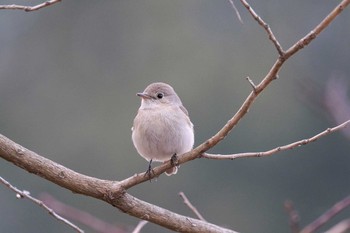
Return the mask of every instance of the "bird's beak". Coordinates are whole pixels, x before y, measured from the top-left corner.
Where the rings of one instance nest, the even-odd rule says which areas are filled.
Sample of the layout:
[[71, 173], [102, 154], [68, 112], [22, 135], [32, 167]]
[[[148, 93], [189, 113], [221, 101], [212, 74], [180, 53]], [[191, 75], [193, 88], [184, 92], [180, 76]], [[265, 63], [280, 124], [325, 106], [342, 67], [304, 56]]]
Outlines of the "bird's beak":
[[137, 93], [136, 95], [142, 98], [143, 99], [152, 99], [152, 96], [148, 95], [150, 94], [142, 93]]

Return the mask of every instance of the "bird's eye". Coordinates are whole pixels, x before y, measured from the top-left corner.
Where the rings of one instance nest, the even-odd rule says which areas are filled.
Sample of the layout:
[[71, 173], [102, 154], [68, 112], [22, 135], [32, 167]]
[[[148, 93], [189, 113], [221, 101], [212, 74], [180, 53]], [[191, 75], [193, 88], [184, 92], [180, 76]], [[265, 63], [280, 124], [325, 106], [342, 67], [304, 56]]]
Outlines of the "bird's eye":
[[157, 93], [157, 95], [156, 95], [158, 99], [162, 99], [164, 96], [164, 94], [162, 93]]

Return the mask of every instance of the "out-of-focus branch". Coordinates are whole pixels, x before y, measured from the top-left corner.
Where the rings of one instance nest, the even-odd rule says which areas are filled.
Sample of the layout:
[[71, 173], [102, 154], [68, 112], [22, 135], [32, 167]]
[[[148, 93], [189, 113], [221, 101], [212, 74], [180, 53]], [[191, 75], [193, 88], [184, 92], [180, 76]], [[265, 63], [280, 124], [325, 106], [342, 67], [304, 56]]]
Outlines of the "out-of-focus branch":
[[143, 220], [141, 221], [140, 221], [133, 231], [132, 233], [137, 233], [141, 232], [142, 228], [149, 222], [144, 220]]
[[350, 229], [350, 219], [346, 219], [338, 223], [332, 227], [328, 230], [323, 233], [348, 233]]
[[[330, 114], [334, 120], [338, 124], [346, 119], [350, 117], [350, 100], [347, 94], [349, 90], [349, 86], [350, 82], [346, 78], [348, 77], [342, 77], [335, 74], [327, 81], [326, 87], [324, 93], [324, 103]], [[350, 129], [343, 131], [344, 135], [350, 140]]]
[[17, 4], [5, 5], [0, 5], [0, 9], [20, 10], [23, 10], [27, 12], [35, 11], [40, 9], [46, 7], [50, 6], [61, 1], [62, 0], [49, 0], [37, 5], [33, 6], [15, 5]]
[[261, 152], [251, 152], [239, 153], [227, 155], [215, 154], [203, 153], [202, 157], [205, 158], [209, 159], [224, 160], [229, 159], [231, 160], [240, 158], [257, 157], [263, 157], [270, 156], [279, 152], [280, 152], [293, 149], [310, 143], [315, 141], [325, 136], [347, 127], [350, 125], [350, 120], [347, 120], [347, 121], [335, 127], [331, 128], [329, 128], [314, 136], [309, 138], [297, 141], [287, 145], [277, 147], [273, 149], [267, 151]]
[[96, 217], [91, 215], [91, 214], [68, 205], [58, 200], [54, 197], [47, 193], [43, 193], [39, 196], [41, 201], [51, 208], [57, 213], [70, 219], [83, 224], [94, 230], [95, 232], [106, 233], [126, 233], [126, 230], [108, 223]]
[[318, 218], [300, 231], [300, 233], [311, 233], [315, 232], [332, 218], [349, 206], [350, 206], [350, 196], [347, 196], [347, 197], [337, 203]]
[[54, 210], [50, 208], [45, 204], [41, 201], [31, 196], [29, 192], [25, 190], [22, 191], [18, 189], [12, 185], [7, 181], [1, 177], [0, 178], [0, 183], [4, 184], [4, 185], [17, 194], [16, 196], [18, 199], [25, 198], [29, 199], [31, 201], [44, 209], [51, 215], [58, 220], [62, 222], [72, 228], [76, 231], [80, 233], [84, 233], [84, 231], [74, 224], [61, 216], [54, 211]]
[[287, 200], [284, 204], [285, 209], [289, 216], [289, 223], [291, 230], [292, 233], [299, 233], [300, 231], [299, 222], [300, 218], [296, 210], [295, 209], [293, 204], [292, 201]]
[[243, 24], [243, 21], [239, 12], [233, 0], [229, 0], [229, 1], [237, 16], [237, 17], [242, 24]]

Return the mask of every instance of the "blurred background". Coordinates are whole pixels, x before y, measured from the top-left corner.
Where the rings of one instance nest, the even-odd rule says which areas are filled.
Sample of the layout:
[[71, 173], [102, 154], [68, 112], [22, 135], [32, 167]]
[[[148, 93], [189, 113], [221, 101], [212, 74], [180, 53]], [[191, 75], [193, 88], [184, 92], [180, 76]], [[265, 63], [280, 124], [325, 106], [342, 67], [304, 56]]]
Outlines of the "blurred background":
[[[178, 1], [169, 0], [97, 1], [80, 1], [67, 1], [33, 12], [0, 10], [0, 133], [29, 149], [78, 172], [103, 179], [120, 180], [146, 170], [147, 162], [138, 155], [132, 144], [130, 127], [141, 100], [134, 93], [142, 91], [150, 82], [161, 81], [171, 84], [182, 99], [195, 126], [196, 145], [211, 137], [232, 117], [252, 89], [244, 77], [248, 76], [256, 83], [260, 82], [277, 58], [277, 53], [265, 32], [236, 0], [236, 4], [245, 24], [240, 23], [229, 1], [194, 0]], [[301, 218], [300, 225], [305, 226], [350, 193], [350, 141], [349, 130], [333, 134], [306, 146], [264, 158], [258, 158], [221, 161], [198, 159], [181, 166], [178, 175], [169, 177], [163, 175], [155, 182], [146, 182], [128, 191], [136, 197], [178, 213], [194, 217], [192, 212], [184, 205], [178, 194], [182, 190], [206, 219], [213, 223], [246, 233], [289, 232], [288, 219], [284, 206], [285, 200], [292, 200]], [[277, 79], [263, 93], [255, 103], [248, 114], [224, 141], [209, 152], [223, 154], [266, 150], [312, 136], [349, 118], [350, 56], [350, 12], [347, 8], [316, 40], [285, 63]], [[316, 26], [339, 1], [286, 1], [250, 1], [252, 6], [271, 27], [285, 50]], [[45, 193], [70, 206], [86, 212], [111, 224], [132, 230], [140, 220], [122, 213], [106, 203], [70, 192], [36, 176], [28, 173], [4, 160], [0, 160], [0, 175], [20, 189], [29, 190], [34, 197], [40, 197]], [[74, 232], [53, 218], [42, 209], [27, 200], [17, 200], [13, 192], [1, 185], [0, 190], [0, 218], [1, 232]], [[171, 232], [149, 222], [141, 232]], [[326, 226], [324, 230], [350, 215], [348, 209]], [[8, 1], [0, 3], [34, 5], [41, 1]], [[88, 232], [96, 232], [78, 222], [74, 222]]]

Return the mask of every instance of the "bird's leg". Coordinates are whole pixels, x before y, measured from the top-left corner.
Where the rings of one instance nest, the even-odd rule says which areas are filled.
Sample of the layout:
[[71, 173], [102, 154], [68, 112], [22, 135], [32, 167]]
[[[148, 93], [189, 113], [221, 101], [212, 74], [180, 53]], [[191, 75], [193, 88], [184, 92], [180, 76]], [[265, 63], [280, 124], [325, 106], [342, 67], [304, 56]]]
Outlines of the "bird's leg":
[[178, 167], [178, 158], [176, 153], [174, 153], [171, 158], [170, 161], [172, 166], [174, 167]]
[[145, 171], [145, 176], [149, 176], [148, 177], [151, 182], [152, 174], [153, 173], [154, 175], [154, 172], [152, 168], [152, 160], [153, 162], [152, 158], [149, 162], [148, 168], [146, 172]]

